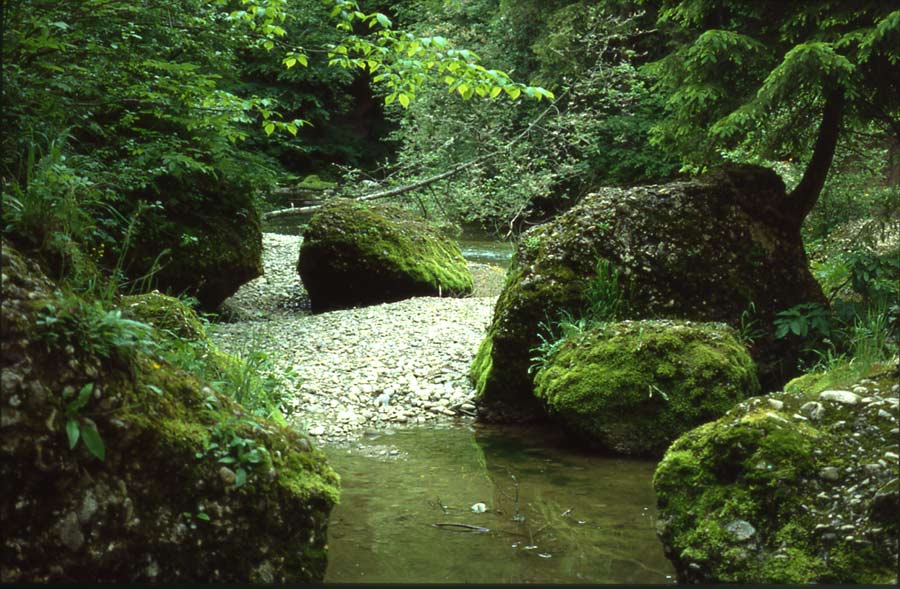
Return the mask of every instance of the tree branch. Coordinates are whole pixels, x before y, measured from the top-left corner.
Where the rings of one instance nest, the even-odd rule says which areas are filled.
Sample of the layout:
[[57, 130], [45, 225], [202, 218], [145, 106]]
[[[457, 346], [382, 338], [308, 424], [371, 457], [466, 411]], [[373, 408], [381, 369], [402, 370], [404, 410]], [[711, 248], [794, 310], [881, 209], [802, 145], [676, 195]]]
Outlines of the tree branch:
[[[390, 189], [362, 195], [350, 198], [359, 201], [366, 201], [396, 196], [421, 188], [451, 177], [469, 168], [494, 158], [509, 149], [524, 137], [528, 135], [551, 111], [558, 110], [556, 105], [569, 90], [563, 92], [520, 133], [500, 148], [494, 151], [459, 164], [441, 173], [401, 186]], [[294, 207], [272, 211], [263, 214], [263, 220], [301, 216], [315, 211], [325, 203], [301, 207]]]
[[844, 100], [843, 93], [839, 90], [834, 90], [827, 97], [817, 137], [812, 156], [801, 181], [788, 197], [788, 206], [792, 217], [798, 228], [816, 203], [823, 187], [833, 160], [838, 139], [840, 134], [844, 108]]

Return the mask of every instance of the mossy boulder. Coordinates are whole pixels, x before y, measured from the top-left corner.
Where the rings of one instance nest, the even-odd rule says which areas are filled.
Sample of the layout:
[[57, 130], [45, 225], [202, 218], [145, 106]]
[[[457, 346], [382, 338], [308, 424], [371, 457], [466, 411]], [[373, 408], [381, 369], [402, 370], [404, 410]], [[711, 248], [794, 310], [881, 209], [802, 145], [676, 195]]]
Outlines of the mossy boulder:
[[[86, 316], [49, 321], [50, 309], [68, 307], [55, 285], [35, 266], [4, 242], [2, 256], [2, 407], [0, 475], [5, 481], [0, 501], [4, 531], [0, 552], [0, 578], [4, 583], [62, 581], [146, 582], [151, 581], [309, 582], [322, 580], [326, 564], [326, 527], [330, 510], [337, 500], [339, 478], [304, 435], [252, 416], [193, 376], [133, 347], [100, 358], [81, 344], [99, 335], [84, 333], [99, 323]], [[102, 331], [114, 340], [128, 328], [107, 316]], [[80, 433], [75, 446], [70, 450], [72, 432]], [[74, 307], [88, 314], [94, 306]]]
[[260, 216], [253, 201], [252, 189], [237, 182], [215, 179], [208, 175], [196, 174], [185, 178], [159, 177], [152, 188], [133, 196], [131, 200], [159, 201], [163, 206], [146, 209], [138, 215], [132, 243], [127, 252], [125, 268], [129, 278], [148, 290], [155, 288], [172, 295], [187, 295], [196, 297], [204, 309], [213, 311], [243, 284], [262, 274], [262, 236]]
[[473, 292], [473, 279], [457, 244], [418, 218], [394, 206], [362, 203], [346, 199], [335, 199], [324, 206], [313, 216], [305, 230], [298, 263], [298, 271], [310, 298], [312, 308], [315, 312], [397, 301], [416, 296], [466, 296]]
[[896, 512], [898, 467], [896, 430], [898, 421], [897, 372], [890, 371], [856, 383], [850, 391], [782, 392], [743, 401], [721, 418], [686, 433], [672, 444], [655, 472], [654, 485], [659, 505], [658, 534], [681, 582], [776, 584], [897, 584], [899, 526]]
[[188, 341], [205, 341], [207, 337], [206, 332], [200, 319], [196, 312], [179, 299], [155, 291], [150, 293], [122, 297], [119, 304], [126, 316], [148, 324], [159, 330]]
[[567, 339], [535, 377], [535, 395], [544, 402], [551, 416], [561, 421], [580, 437], [603, 448], [626, 455], [661, 456], [670, 443], [685, 431], [719, 417], [741, 400], [759, 393], [755, 364], [727, 325], [645, 320], [621, 322], [601, 325]]
[[552, 221], [529, 230], [521, 237], [485, 340], [471, 372], [484, 418], [510, 409], [519, 414], [541, 410], [532, 400], [533, 381], [527, 371], [532, 348], [539, 344], [540, 323], [557, 320], [564, 311], [576, 315], [587, 304], [586, 287], [601, 260], [617, 271], [628, 308], [622, 319], [664, 318], [724, 322], [736, 328], [752, 323], [759, 332], [750, 347], [764, 390], [775, 390], [794, 375], [800, 345], [796, 341], [775, 338], [772, 322], [778, 312], [803, 302], [827, 303], [810, 271], [796, 222], [782, 214], [780, 207], [787, 198], [783, 181], [771, 170], [753, 166], [728, 167], [693, 180], [630, 188], [603, 188]]

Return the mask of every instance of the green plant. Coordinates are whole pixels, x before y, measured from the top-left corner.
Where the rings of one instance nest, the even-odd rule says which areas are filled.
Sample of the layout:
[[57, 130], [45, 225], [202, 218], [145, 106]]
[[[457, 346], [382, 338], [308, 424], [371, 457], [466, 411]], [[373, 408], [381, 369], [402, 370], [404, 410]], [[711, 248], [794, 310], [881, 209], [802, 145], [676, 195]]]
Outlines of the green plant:
[[591, 321], [584, 317], [576, 317], [564, 310], [556, 321], [548, 319], [539, 323], [538, 328], [538, 337], [541, 342], [530, 350], [534, 355], [530, 358], [531, 362], [527, 373], [531, 374], [543, 368], [551, 361], [565, 341], [569, 340], [582, 333], [592, 325]]
[[756, 312], [755, 304], [751, 301], [748, 305], [742, 312], [740, 318], [740, 323], [738, 333], [741, 340], [748, 344], [752, 344], [757, 339], [765, 335], [765, 331], [759, 327], [759, 320], [752, 317]]
[[595, 275], [589, 282], [584, 292], [586, 302], [583, 315], [594, 322], [604, 322], [614, 320], [627, 313], [627, 304], [628, 298], [620, 282], [619, 273], [615, 266], [607, 260], [599, 258], [595, 266]]
[[791, 333], [802, 338], [809, 336], [827, 338], [831, 332], [831, 315], [828, 308], [818, 303], [803, 303], [777, 313], [774, 322], [776, 338], [783, 339]]
[[39, 337], [45, 341], [49, 347], [60, 349], [68, 345], [87, 354], [109, 359], [114, 358], [120, 359], [137, 352], [149, 352], [157, 346], [152, 337], [153, 332], [152, 327], [144, 323], [124, 318], [119, 309], [107, 310], [102, 301], [96, 300], [88, 302], [76, 296], [70, 295], [63, 298], [58, 305], [48, 302], [39, 312], [36, 322]]
[[892, 335], [889, 310], [884, 306], [874, 306], [869, 308], [864, 316], [856, 317], [853, 323], [849, 345], [852, 357], [866, 370], [874, 363], [888, 360], [898, 353], [898, 343]]
[[236, 431], [241, 427], [260, 427], [256, 421], [236, 418], [230, 422], [216, 424], [211, 431], [212, 436], [205, 446], [203, 451], [195, 454], [196, 458], [201, 459], [208, 455], [213, 457], [220, 464], [234, 469], [235, 477], [234, 485], [239, 488], [246, 483], [249, 474], [252, 470], [265, 461], [268, 456], [267, 448], [253, 439], [244, 437]]
[[530, 359], [529, 374], [536, 372], [548, 364], [566, 340], [571, 339], [597, 325], [617, 320], [627, 312], [627, 297], [620, 283], [618, 270], [607, 260], [600, 258], [595, 265], [595, 274], [586, 284], [583, 291], [584, 303], [576, 315], [564, 309], [554, 321], [548, 317], [538, 325], [538, 334], [539, 344], [529, 350], [534, 354]]
[[[65, 406], [66, 425], [66, 432], [70, 449], [74, 449], [79, 440], [83, 440], [86, 447], [91, 454], [101, 461], [105, 461], [105, 446], [97, 430], [96, 424], [90, 419], [79, 414], [89, 401], [94, 389], [94, 383], [87, 383], [81, 388], [76, 397]], [[67, 396], [64, 391], [63, 396]]]

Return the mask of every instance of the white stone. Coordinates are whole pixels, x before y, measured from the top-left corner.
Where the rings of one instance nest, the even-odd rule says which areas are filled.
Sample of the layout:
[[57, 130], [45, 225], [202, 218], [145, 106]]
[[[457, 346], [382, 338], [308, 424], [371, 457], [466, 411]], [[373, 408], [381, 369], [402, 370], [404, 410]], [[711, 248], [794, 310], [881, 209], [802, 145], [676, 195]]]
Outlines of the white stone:
[[827, 390], [821, 392], [818, 397], [821, 401], [831, 401], [848, 405], [854, 405], [859, 403], [860, 397], [856, 394], [852, 392], [844, 390]]

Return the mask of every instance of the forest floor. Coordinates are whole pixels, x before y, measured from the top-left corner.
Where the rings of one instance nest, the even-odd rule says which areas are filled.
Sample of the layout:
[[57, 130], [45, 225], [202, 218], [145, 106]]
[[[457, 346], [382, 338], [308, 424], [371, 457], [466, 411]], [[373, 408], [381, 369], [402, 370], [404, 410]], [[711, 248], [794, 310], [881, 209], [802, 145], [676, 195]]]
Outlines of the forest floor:
[[210, 324], [210, 338], [226, 351], [245, 355], [258, 348], [266, 352], [290, 396], [285, 406], [291, 418], [322, 443], [340, 443], [360, 437], [367, 431], [379, 431], [398, 426], [474, 420], [473, 389], [467, 378], [468, 369], [488, 326], [504, 274], [501, 269], [483, 264], [469, 263], [476, 282], [475, 296], [468, 298], [419, 297], [391, 303], [311, 315], [307, 296], [296, 270], [301, 237], [266, 233], [264, 237], [264, 275], [243, 286], [225, 305], [232, 322]]

